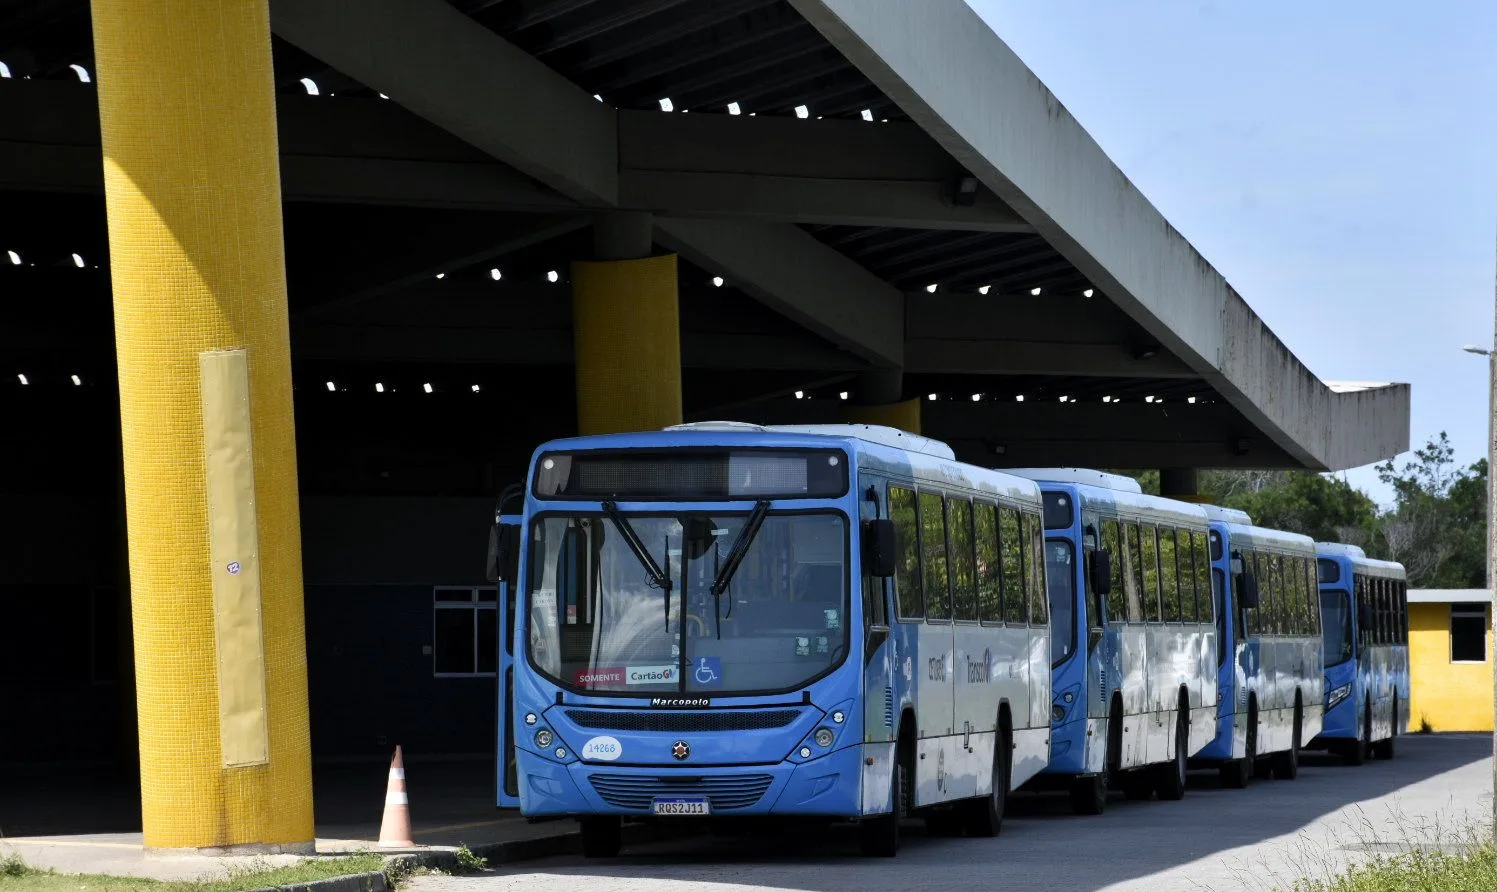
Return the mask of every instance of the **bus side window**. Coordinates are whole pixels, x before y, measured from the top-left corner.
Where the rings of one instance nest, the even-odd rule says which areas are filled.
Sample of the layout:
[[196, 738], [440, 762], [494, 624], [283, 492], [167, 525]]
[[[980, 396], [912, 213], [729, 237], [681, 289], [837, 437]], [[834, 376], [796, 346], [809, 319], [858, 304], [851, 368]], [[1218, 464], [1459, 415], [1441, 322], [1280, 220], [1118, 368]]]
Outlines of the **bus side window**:
[[1002, 553], [1003, 618], [1006, 623], [1022, 625], [1028, 622], [1028, 604], [1025, 580], [1021, 525], [1018, 510], [1002, 506], [999, 510], [1000, 520], [1000, 546]]
[[928, 621], [946, 622], [951, 619], [951, 596], [945, 509], [945, 501], [940, 493], [920, 492], [919, 497], [919, 516], [920, 520], [924, 590], [925, 594], [925, 616]]
[[1315, 559], [1306, 557], [1303, 561], [1311, 621], [1311, 634], [1316, 635], [1323, 635], [1321, 612], [1319, 608], [1319, 595], [1317, 575], [1318, 569]]
[[[862, 601], [865, 632], [868, 628], [887, 626], [886, 606], [887, 592], [887, 580], [865, 573], [862, 580]], [[877, 519], [879, 512], [878, 502], [873, 499], [863, 499], [860, 504], [861, 521]]]
[[1198, 622], [1211, 623], [1218, 612], [1212, 588], [1208, 541], [1205, 533], [1199, 531], [1191, 533], [1193, 550], [1197, 599]]
[[997, 507], [991, 504], [978, 502], [975, 506], [975, 534], [978, 596], [980, 619], [984, 622], [1003, 622], [1001, 583], [1001, 562], [998, 532]]
[[1408, 645], [1408, 627], [1409, 623], [1406, 582], [1398, 580], [1397, 587], [1399, 606], [1399, 636], [1398, 643], [1402, 645]]
[[1111, 557], [1111, 591], [1107, 600], [1107, 622], [1125, 622], [1129, 619], [1127, 606], [1128, 602], [1127, 593], [1124, 583], [1124, 571], [1126, 567], [1123, 550], [1120, 541], [1120, 525], [1115, 519], [1103, 520], [1103, 548]]
[[923, 618], [924, 612], [922, 597], [919, 531], [915, 493], [903, 487], [890, 485], [889, 490], [890, 516], [896, 528], [898, 559], [895, 576], [895, 589], [898, 616], [902, 619], [917, 620]]
[[1179, 579], [1182, 621], [1195, 624], [1200, 619], [1199, 596], [1196, 590], [1196, 582], [1197, 576], [1190, 532], [1181, 528], [1177, 533], [1177, 558], [1179, 566]]
[[[1233, 601], [1237, 611], [1237, 635], [1239, 639], [1260, 634], [1259, 621], [1260, 609], [1250, 609], [1241, 606], [1240, 591], [1240, 576], [1233, 575], [1234, 595]], [[1243, 571], [1256, 574], [1257, 572], [1254, 552], [1243, 552]], [[1260, 578], [1259, 583], [1259, 604], [1261, 608], [1266, 597], [1265, 584]]]
[[978, 621], [974, 538], [973, 533], [973, 504], [965, 498], [952, 498], [947, 501], [951, 558], [951, 570], [955, 619], [959, 621]]
[[1180, 622], [1182, 618], [1181, 599], [1176, 551], [1177, 551], [1175, 529], [1161, 525], [1158, 529], [1158, 553], [1161, 595], [1161, 619], [1166, 622]]
[[1047, 585], [1044, 563], [1044, 549], [1041, 519], [1038, 513], [1024, 512], [1023, 517], [1025, 535], [1025, 565], [1028, 571], [1028, 585], [1030, 597], [1030, 620], [1032, 625], [1047, 625], [1049, 620]]
[[1141, 541], [1142, 535], [1138, 524], [1128, 524], [1125, 528], [1128, 544], [1129, 572], [1129, 621], [1134, 622], [1144, 622], [1147, 615], [1144, 606], [1144, 590], [1143, 563]]
[[1143, 587], [1142, 592], [1144, 611], [1144, 621], [1149, 622], [1158, 622], [1162, 620], [1159, 584], [1159, 570], [1156, 528], [1151, 524], [1143, 524], [1139, 527], [1141, 535]]

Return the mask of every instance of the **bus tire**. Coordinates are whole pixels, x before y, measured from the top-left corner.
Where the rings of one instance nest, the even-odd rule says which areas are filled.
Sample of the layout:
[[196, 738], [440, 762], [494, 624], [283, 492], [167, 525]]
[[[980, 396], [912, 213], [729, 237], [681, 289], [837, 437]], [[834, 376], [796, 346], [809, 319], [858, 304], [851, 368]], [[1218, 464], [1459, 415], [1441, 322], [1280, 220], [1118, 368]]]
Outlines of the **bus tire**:
[[1371, 706], [1370, 698], [1366, 704], [1363, 716], [1362, 728], [1357, 739], [1346, 743], [1342, 753], [1344, 761], [1350, 766], [1360, 766], [1364, 764], [1367, 758], [1370, 747], [1370, 738]]
[[582, 855], [587, 858], [613, 858], [618, 856], [622, 843], [622, 822], [619, 817], [609, 816], [593, 816], [580, 819]]
[[900, 842], [900, 824], [910, 809], [910, 777], [907, 764], [912, 747], [907, 732], [903, 730], [896, 748], [895, 761], [891, 778], [891, 813], [866, 818], [859, 824], [860, 846], [863, 855], [869, 857], [896, 857]]
[[1281, 780], [1293, 780], [1297, 778], [1298, 772], [1298, 754], [1301, 746], [1302, 728], [1302, 707], [1300, 698], [1297, 693], [1291, 746], [1287, 751], [1273, 754], [1273, 770], [1275, 778]]
[[1108, 775], [1104, 772], [1096, 774], [1077, 777], [1073, 779], [1070, 790], [1070, 797], [1073, 812], [1078, 815], [1093, 816], [1102, 814], [1105, 809], [1108, 792]]
[[992, 772], [992, 790], [988, 796], [972, 800], [967, 805], [966, 829], [969, 836], [987, 838], [998, 837], [1001, 833], [1011, 772], [1012, 742], [1005, 722], [1001, 722], [996, 736]]
[[1175, 737], [1174, 757], [1171, 762], [1158, 766], [1156, 788], [1161, 801], [1177, 801], [1184, 798], [1187, 782], [1189, 737], [1188, 728], [1188, 702], [1183, 695], [1178, 707]]
[[1256, 756], [1257, 718], [1256, 700], [1250, 697], [1246, 735], [1245, 753], [1243, 758], [1230, 760], [1220, 766], [1219, 771], [1223, 786], [1230, 789], [1245, 789], [1253, 778]]
[[1395, 756], [1395, 742], [1398, 732], [1398, 713], [1399, 705], [1396, 693], [1392, 705], [1392, 724], [1389, 737], [1373, 744], [1373, 754], [1377, 759], [1392, 760]]

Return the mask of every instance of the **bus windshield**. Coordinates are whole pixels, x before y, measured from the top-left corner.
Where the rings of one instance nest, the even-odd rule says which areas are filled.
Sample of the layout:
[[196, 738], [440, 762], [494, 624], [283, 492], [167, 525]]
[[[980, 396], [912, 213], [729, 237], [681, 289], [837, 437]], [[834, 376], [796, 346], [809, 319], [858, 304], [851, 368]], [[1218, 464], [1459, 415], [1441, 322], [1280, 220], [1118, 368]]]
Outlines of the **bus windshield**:
[[[826, 673], [845, 657], [848, 643], [847, 526], [843, 515], [830, 512], [766, 513], [757, 529], [743, 535], [752, 513], [727, 514], [544, 514], [534, 523], [529, 557], [528, 620], [529, 657], [535, 668], [555, 682], [578, 692], [662, 696], [684, 693], [702, 695], [790, 690]], [[743, 555], [734, 573], [722, 572], [736, 545]], [[630, 546], [631, 534], [643, 553]]]
[[1352, 618], [1348, 594], [1344, 591], [1329, 590], [1321, 592], [1322, 627], [1325, 665], [1330, 666], [1336, 665], [1352, 658], [1354, 641], [1351, 628]]
[[1070, 541], [1062, 539], [1053, 539], [1046, 542], [1045, 566], [1051, 625], [1051, 664], [1055, 667], [1072, 655], [1075, 636], [1075, 581], [1074, 548]]

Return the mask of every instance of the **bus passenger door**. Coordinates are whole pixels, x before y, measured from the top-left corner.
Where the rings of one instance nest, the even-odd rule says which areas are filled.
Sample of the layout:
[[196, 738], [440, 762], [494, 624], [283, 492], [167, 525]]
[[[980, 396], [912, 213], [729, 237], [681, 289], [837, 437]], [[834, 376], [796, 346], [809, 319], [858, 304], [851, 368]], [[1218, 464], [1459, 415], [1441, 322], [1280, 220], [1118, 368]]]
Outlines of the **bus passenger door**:
[[499, 808], [519, 808], [519, 794], [514, 742], [513, 665], [518, 553], [520, 541], [520, 516], [500, 514], [490, 535], [489, 576], [498, 586], [497, 606], [494, 612], [497, 625], [497, 676], [498, 712], [496, 726], [496, 804]]

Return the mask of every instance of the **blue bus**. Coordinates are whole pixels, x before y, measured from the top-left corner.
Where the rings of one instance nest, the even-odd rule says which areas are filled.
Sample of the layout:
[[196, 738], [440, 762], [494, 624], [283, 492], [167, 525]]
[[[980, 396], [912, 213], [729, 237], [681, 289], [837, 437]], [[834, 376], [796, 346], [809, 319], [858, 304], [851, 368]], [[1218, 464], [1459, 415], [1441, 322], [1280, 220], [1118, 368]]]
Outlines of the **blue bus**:
[[1315, 578], [1316, 545], [1309, 536], [1257, 527], [1244, 512], [1203, 505], [1211, 521], [1209, 540], [1216, 608], [1220, 700], [1215, 740], [1198, 755], [1199, 762], [1217, 766], [1225, 787], [1242, 789], [1258, 771], [1286, 780], [1297, 778], [1299, 750], [1320, 732], [1323, 708], [1321, 619]]
[[1321, 733], [1312, 745], [1340, 754], [1349, 764], [1360, 765], [1371, 755], [1385, 760], [1394, 758], [1396, 737], [1407, 727], [1409, 711], [1408, 616], [1406, 574], [1402, 564], [1371, 559], [1358, 546], [1335, 543], [1318, 543], [1318, 573], [1324, 641], [1325, 716]]
[[1067, 787], [1075, 813], [1096, 815], [1104, 810], [1110, 786], [1117, 783], [1129, 799], [1180, 799], [1185, 795], [1188, 760], [1214, 738], [1217, 703], [1217, 651], [1206, 514], [1197, 505], [1143, 494], [1132, 478], [1083, 469], [1023, 469], [1010, 472], [1039, 482], [1045, 508], [1046, 554], [1052, 600], [1052, 734], [1050, 762], [1035, 788]]
[[490, 543], [491, 574], [518, 592], [511, 628], [501, 753], [513, 743], [516, 783], [499, 791], [527, 816], [574, 816], [580, 820], [585, 855], [606, 858], [621, 848], [621, 819], [724, 820], [749, 817], [856, 821], [866, 854], [891, 857], [898, 850], [901, 818], [917, 814], [939, 829], [992, 837], [1001, 829], [1008, 792], [1045, 768], [1049, 756], [1050, 644], [1039, 490], [1032, 481], [958, 462], [945, 444], [887, 428], [861, 425], [767, 427], [718, 421], [651, 432], [582, 437], [545, 443], [534, 454], [519, 514], [500, 517]]

